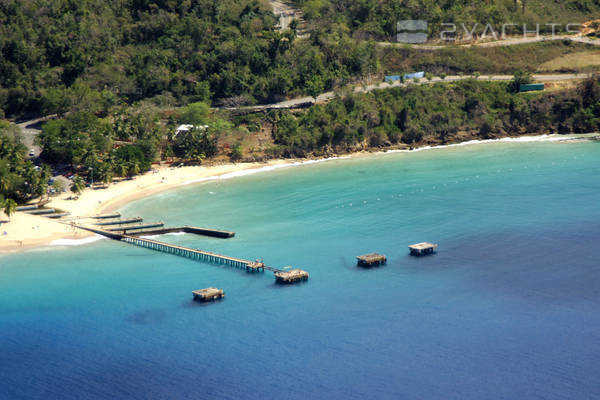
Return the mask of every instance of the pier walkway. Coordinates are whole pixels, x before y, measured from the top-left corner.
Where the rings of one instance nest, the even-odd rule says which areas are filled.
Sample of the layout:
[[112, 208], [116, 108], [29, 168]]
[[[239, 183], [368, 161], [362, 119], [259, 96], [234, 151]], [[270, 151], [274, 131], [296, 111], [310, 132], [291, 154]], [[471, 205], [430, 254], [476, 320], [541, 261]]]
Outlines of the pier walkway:
[[[238, 268], [244, 269], [248, 272], [264, 272], [265, 270], [273, 272], [277, 282], [290, 283], [307, 280], [309, 276], [307, 272], [297, 269], [290, 271], [280, 269], [267, 266], [260, 260], [252, 261], [234, 257], [227, 256], [215, 253], [181, 246], [138, 236], [138, 232], [132, 234], [120, 233], [99, 228], [98, 226], [89, 226], [72, 223], [69, 225], [101, 235], [114, 240], [120, 241], [141, 247], [161, 252], [204, 262], [216, 264], [227, 265]], [[234, 236], [234, 232], [225, 231], [194, 227], [183, 227], [179, 228], [170, 228], [157, 230], [156, 234], [178, 231], [200, 235], [224, 238], [230, 238]]]
[[284, 272], [281, 270], [267, 266], [258, 261], [253, 261], [222, 255], [215, 253], [185, 247], [167, 243], [145, 238], [141, 238], [128, 235], [121, 235], [121, 241], [142, 247], [166, 253], [201, 261], [217, 264], [229, 265], [238, 268], [245, 269], [250, 272], [267, 270], [273, 272]]

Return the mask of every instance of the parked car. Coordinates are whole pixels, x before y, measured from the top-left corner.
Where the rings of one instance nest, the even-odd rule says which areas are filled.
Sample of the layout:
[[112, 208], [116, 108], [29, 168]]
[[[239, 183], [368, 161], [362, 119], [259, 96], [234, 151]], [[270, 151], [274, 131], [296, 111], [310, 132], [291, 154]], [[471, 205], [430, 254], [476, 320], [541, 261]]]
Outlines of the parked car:
[[34, 157], [35, 155], [35, 151], [34, 149], [30, 149], [29, 154], [30, 157]]

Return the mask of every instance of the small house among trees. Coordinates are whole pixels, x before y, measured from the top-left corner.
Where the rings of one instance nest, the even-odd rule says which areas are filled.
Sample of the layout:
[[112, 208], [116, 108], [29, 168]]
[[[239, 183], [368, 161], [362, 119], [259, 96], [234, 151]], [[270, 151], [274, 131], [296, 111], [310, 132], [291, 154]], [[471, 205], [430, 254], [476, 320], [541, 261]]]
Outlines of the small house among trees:
[[177, 127], [174, 134], [173, 138], [176, 138], [180, 133], [184, 132], [188, 132], [194, 128], [201, 131], [204, 131], [210, 126], [206, 125], [201, 125], [195, 126], [191, 124], [182, 124]]

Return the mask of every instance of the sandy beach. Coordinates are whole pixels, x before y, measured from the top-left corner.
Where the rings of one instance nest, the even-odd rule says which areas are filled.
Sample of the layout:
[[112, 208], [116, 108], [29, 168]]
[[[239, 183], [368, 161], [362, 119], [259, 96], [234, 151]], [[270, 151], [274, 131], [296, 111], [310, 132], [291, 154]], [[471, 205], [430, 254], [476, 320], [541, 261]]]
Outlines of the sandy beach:
[[362, 157], [378, 154], [401, 152], [414, 152], [441, 148], [499, 142], [566, 141], [592, 139], [598, 139], [597, 133], [578, 135], [544, 135], [509, 137], [485, 140], [469, 140], [457, 143], [435, 146], [424, 146], [413, 150], [393, 149], [384, 151], [360, 152], [330, 158], [314, 159], [282, 159], [259, 163], [243, 163], [208, 166], [192, 166], [176, 168], [162, 167], [138, 176], [133, 179], [115, 182], [106, 188], [88, 188], [75, 200], [68, 200], [73, 194], [68, 192], [52, 198], [49, 207], [68, 212], [72, 215], [59, 221], [40, 216], [36, 216], [18, 212], [11, 216], [10, 223], [4, 214], [0, 212], [0, 253], [21, 251], [35, 247], [47, 245], [70, 239], [81, 240], [95, 235], [88, 232], [71, 227], [68, 222], [115, 210], [129, 202], [184, 185], [198, 183], [208, 180], [235, 176], [260, 171], [320, 162], [336, 159]]
[[114, 210], [128, 202], [143, 198], [153, 194], [185, 185], [251, 170], [293, 164], [295, 160], [274, 160], [266, 163], [250, 163], [228, 164], [212, 166], [195, 166], [175, 168], [163, 167], [139, 176], [134, 179], [121, 181], [113, 183], [107, 188], [88, 188], [81, 194], [77, 200], [70, 200], [73, 194], [68, 192], [52, 198], [46, 206], [68, 212], [72, 215], [61, 220], [54, 220], [41, 216], [30, 215], [23, 212], [17, 212], [11, 216], [10, 222], [4, 213], [0, 214], [0, 253], [21, 251], [29, 248], [51, 244], [55, 241], [63, 239], [82, 239], [94, 235], [69, 226], [69, 222], [79, 219]]

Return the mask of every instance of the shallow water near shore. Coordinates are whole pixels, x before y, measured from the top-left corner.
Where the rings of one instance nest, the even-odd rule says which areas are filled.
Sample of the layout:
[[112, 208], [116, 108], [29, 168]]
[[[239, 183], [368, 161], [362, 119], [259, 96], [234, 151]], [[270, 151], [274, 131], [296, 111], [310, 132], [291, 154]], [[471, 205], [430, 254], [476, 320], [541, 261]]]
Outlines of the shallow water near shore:
[[[191, 225], [233, 230], [237, 237], [224, 240], [185, 235], [163, 235], [160, 240], [249, 259], [260, 258], [273, 267], [293, 265], [311, 272], [309, 282], [293, 286], [276, 286], [271, 273], [249, 274], [229, 267], [209, 265], [103, 239], [84, 246], [55, 246], [0, 258], [0, 398], [176, 398], [189, 397], [238, 399], [372, 398], [443, 399], [592, 399], [600, 396], [597, 362], [600, 351], [600, 170], [600, 143], [497, 143], [333, 161], [187, 186], [127, 205], [120, 210], [125, 215], [141, 215], [148, 221], [163, 220], [168, 226]], [[225, 289], [226, 299], [212, 304], [193, 304], [190, 291], [210, 286]], [[368, 270], [356, 268], [354, 256], [375, 251], [388, 255], [388, 265]], [[406, 245], [427, 240], [440, 244], [438, 255], [419, 259], [409, 257]]]

